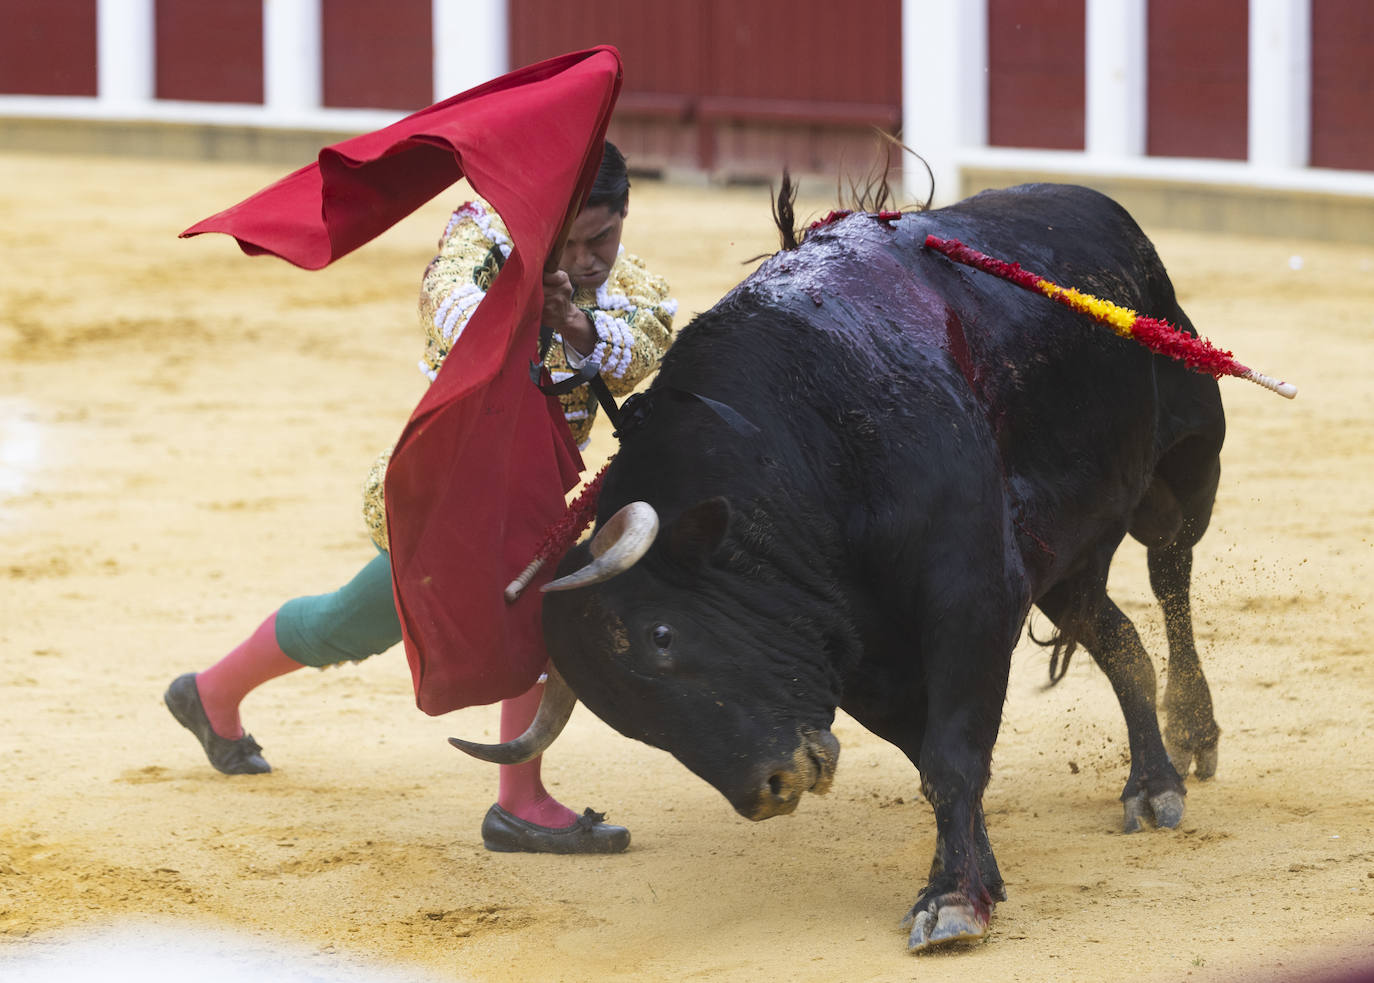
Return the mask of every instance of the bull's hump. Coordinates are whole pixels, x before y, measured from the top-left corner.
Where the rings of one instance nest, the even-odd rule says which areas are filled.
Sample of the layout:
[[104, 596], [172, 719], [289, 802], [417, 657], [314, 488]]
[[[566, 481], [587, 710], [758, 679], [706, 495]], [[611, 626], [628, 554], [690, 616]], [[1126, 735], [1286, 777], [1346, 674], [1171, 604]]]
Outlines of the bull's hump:
[[951, 342], [949, 324], [959, 322], [961, 289], [946, 267], [941, 266], [923, 246], [925, 231], [919, 215], [908, 214], [899, 219], [879, 219], [876, 215], [859, 213], [813, 232], [796, 250], [775, 253], [744, 285], [791, 310], [823, 330], [845, 334], [861, 345], [865, 335], [880, 340], [900, 340], [903, 345], [939, 349], [958, 359], [963, 344], [962, 333]]

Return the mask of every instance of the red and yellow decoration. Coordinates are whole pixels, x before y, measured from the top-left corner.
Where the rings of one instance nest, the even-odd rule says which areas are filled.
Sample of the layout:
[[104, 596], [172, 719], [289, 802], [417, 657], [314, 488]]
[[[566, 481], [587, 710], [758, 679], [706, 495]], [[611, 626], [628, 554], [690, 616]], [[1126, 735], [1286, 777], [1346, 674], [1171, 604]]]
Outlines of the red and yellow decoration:
[[1297, 386], [1259, 373], [1236, 361], [1231, 352], [1219, 349], [1204, 339], [1192, 336], [1166, 321], [1140, 315], [1135, 311], [1072, 288], [1065, 288], [1022, 268], [1019, 264], [1003, 261], [974, 250], [956, 239], [944, 239], [928, 234], [924, 245], [941, 253], [954, 261], [997, 276], [1027, 290], [1052, 299], [1109, 327], [1119, 336], [1134, 339], [1153, 351], [1182, 362], [1191, 369], [1217, 377], [1229, 375], [1246, 379], [1290, 399], [1297, 395]]

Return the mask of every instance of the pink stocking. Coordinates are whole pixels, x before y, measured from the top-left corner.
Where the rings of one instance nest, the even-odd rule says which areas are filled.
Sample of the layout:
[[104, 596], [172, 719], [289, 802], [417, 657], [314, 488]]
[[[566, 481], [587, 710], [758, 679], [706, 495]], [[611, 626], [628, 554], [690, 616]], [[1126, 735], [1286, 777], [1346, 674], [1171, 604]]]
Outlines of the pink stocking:
[[[542, 758], [538, 757], [521, 765], [500, 766], [498, 803], [503, 809], [520, 818], [539, 825], [554, 828], [567, 827], [577, 820], [577, 814], [557, 801], [544, 787], [540, 773]], [[534, 718], [543, 693], [543, 686], [537, 684], [521, 696], [502, 701], [500, 739], [504, 742], [520, 736]]]
[[219, 736], [232, 740], [244, 735], [239, 715], [239, 704], [248, 693], [269, 680], [302, 667], [301, 663], [290, 658], [277, 646], [275, 630], [276, 616], [274, 611], [252, 635], [213, 666], [197, 674], [195, 680], [203, 707], [213, 729]]

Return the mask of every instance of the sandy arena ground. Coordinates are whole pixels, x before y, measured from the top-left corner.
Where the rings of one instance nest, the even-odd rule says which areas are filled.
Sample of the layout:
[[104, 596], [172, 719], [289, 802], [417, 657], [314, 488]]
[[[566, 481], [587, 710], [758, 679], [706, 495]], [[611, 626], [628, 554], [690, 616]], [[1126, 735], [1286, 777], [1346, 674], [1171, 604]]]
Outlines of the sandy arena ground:
[[[422, 389], [414, 291], [458, 188], [356, 254], [318, 274], [242, 254], [225, 236], [178, 241], [176, 232], [278, 177], [286, 168], [0, 154], [0, 941], [0, 977], [75, 935], [113, 928], [126, 941], [98, 943], [105, 957], [174, 929], [221, 933], [263, 950], [292, 954], [330, 981], [359, 966], [389, 967], [400, 979], [560, 981], [1247, 980], [1368, 958], [1374, 948], [1374, 604], [1374, 463], [1369, 372], [1374, 363], [1374, 249], [1151, 230], [1193, 319], [1203, 333], [1248, 363], [1301, 385], [1293, 403], [1236, 380], [1222, 380], [1230, 424], [1217, 515], [1197, 554], [1195, 604], [1201, 644], [1224, 732], [1217, 780], [1191, 786], [1181, 829], [1122, 836], [1117, 797], [1127, 769], [1123, 722], [1104, 677], [1082, 657], [1059, 688], [1044, 692], [1047, 654], [1027, 642], [1018, 651], [986, 811], [1009, 893], [984, 945], [931, 956], [908, 956], [898, 922], [925, 880], [934, 827], [911, 765], [843, 715], [834, 728], [844, 747], [835, 789], [789, 818], [753, 825], [667, 755], [620, 737], [581, 709], [544, 768], [555, 792], [572, 806], [598, 806], [634, 830], [631, 851], [608, 859], [496, 855], [482, 849], [477, 827], [495, 792], [495, 770], [452, 751], [447, 735], [495, 739], [496, 708], [478, 707], [433, 720], [413, 708], [410, 676], [400, 650], [336, 672], [297, 672], [253, 694], [243, 712], [276, 771], [260, 778], [218, 775], [160, 702], [169, 680], [218, 658], [288, 597], [335, 588], [369, 555], [356, 490], [375, 453], [393, 440]], [[773, 248], [766, 190], [669, 187], [644, 180], [635, 188], [626, 241], [672, 281], [686, 321], [745, 275], [744, 260]], [[1139, 626], [1162, 672], [1164, 641], [1138, 546], [1127, 544], [1113, 573], [1114, 595]], [[807, 214], [831, 208], [830, 187], [810, 186]], [[587, 459], [594, 470], [614, 442], [603, 430]]]

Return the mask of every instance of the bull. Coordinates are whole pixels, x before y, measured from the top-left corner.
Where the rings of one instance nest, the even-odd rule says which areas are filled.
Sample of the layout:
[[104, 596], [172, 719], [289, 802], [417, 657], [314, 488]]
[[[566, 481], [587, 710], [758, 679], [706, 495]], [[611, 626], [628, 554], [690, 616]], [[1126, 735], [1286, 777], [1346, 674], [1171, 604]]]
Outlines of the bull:
[[[922, 247], [927, 234], [952, 238], [1195, 333], [1153, 246], [1122, 206], [1085, 187], [1038, 184], [982, 193], [947, 208], [904, 213], [857, 213], [822, 227], [775, 255], [680, 334], [648, 391], [625, 407], [620, 449], [603, 478], [596, 535], [565, 556], [542, 615], [553, 667], [543, 713], [518, 741], [489, 748], [488, 760], [518, 760], [544, 749], [578, 699], [618, 732], [667, 750], [753, 821], [793, 812], [804, 792], [825, 793], [834, 779], [839, 747], [830, 729], [837, 707], [900, 749], [919, 770], [921, 790], [933, 808], [938, 836], [929, 876], [904, 921], [912, 951], [983, 936], [1005, 889], [986, 830], [982, 803], [1014, 649], [1033, 604], [1055, 625], [1058, 656], [1082, 645], [1105, 672], [1119, 700], [1129, 735], [1130, 768], [1122, 794], [1125, 829], [1177, 825], [1183, 815], [1184, 775], [1213, 773], [1219, 732], [1193, 638], [1190, 610], [1191, 552], [1208, 525], [1218, 483], [1225, 420], [1216, 382], [1001, 280], [960, 267]], [[1111, 558], [1129, 533], [1146, 546], [1150, 583], [1165, 616], [1169, 654], [1165, 733], [1158, 726], [1154, 669], [1132, 623], [1106, 593]]]

